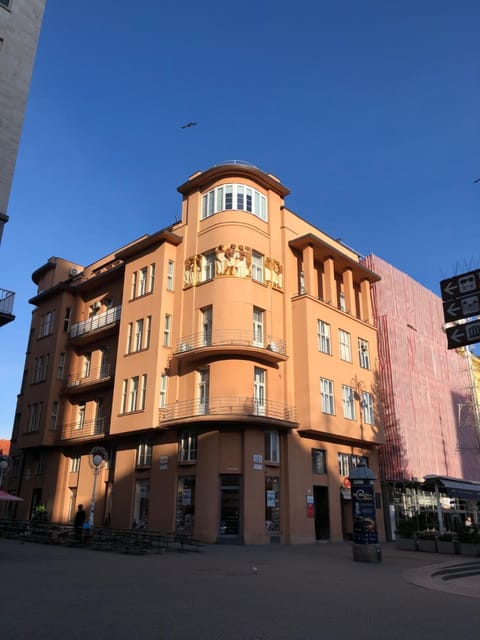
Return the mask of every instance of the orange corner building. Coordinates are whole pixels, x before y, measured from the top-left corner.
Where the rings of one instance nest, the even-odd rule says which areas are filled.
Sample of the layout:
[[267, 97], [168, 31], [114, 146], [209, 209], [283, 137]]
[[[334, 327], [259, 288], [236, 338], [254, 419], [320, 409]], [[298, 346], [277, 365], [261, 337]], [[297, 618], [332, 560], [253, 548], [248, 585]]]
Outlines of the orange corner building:
[[[94, 490], [94, 522], [120, 528], [143, 526], [153, 530], [190, 532], [203, 542], [271, 543], [311, 543], [317, 540], [339, 541], [352, 535], [352, 519], [348, 476], [351, 468], [364, 461], [378, 476], [378, 447], [384, 439], [376, 417], [377, 338], [372, 316], [370, 286], [380, 278], [360, 262], [357, 254], [290, 211], [284, 204], [289, 191], [274, 177], [246, 163], [228, 162], [195, 174], [177, 189], [183, 197], [181, 221], [151, 235], [146, 235], [85, 267], [54, 256], [31, 276], [38, 287], [23, 378], [12, 436], [12, 465], [5, 487], [23, 497], [15, 517], [28, 518], [41, 503], [52, 522], [71, 522], [79, 502], [89, 509]], [[384, 538], [380, 486], [377, 480], [377, 517], [380, 539]], [[92, 457], [100, 451], [106, 462], [96, 469]]]

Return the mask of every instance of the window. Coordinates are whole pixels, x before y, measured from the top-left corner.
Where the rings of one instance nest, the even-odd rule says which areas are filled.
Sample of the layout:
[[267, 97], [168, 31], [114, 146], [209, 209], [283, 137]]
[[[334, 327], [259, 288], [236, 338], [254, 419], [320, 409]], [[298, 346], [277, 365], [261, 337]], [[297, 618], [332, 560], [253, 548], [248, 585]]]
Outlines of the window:
[[334, 415], [334, 394], [333, 381], [327, 379], [321, 378], [321, 406], [322, 412], [327, 414]]
[[135, 483], [135, 491], [133, 515], [133, 527], [142, 529], [148, 527], [149, 507], [149, 495], [150, 485], [149, 480], [137, 480]]
[[76, 429], [79, 430], [83, 430], [85, 425], [86, 404], [83, 402], [79, 404], [78, 409], [77, 420]]
[[318, 347], [319, 351], [327, 354], [331, 355], [330, 325], [320, 320], [317, 321], [318, 329]]
[[137, 279], [137, 273], [136, 271], [132, 273], [132, 280], [131, 295], [131, 299], [133, 299], [136, 297]]
[[38, 403], [34, 403], [28, 406], [27, 417], [26, 432], [31, 433], [39, 431], [42, 408], [42, 403], [40, 402]]
[[339, 469], [339, 475], [342, 477], [348, 477], [352, 469], [360, 465], [364, 464], [368, 467], [368, 457], [360, 455], [351, 454], [343, 453], [337, 453]]
[[52, 408], [50, 420], [50, 430], [56, 430], [57, 424], [58, 413], [59, 405], [58, 401], [53, 401], [52, 406]]
[[143, 337], [144, 325], [144, 320], [140, 319], [135, 322], [135, 332], [134, 351], [138, 351], [142, 350]]
[[339, 295], [339, 302], [338, 306], [341, 311], [346, 312], [346, 303], [345, 296], [343, 292], [340, 292]]
[[252, 251], [252, 263], [251, 267], [252, 279], [260, 283], [264, 283], [264, 259], [263, 255], [257, 252]]
[[70, 326], [72, 309], [68, 306], [65, 310], [64, 323], [63, 331], [68, 333]]
[[361, 403], [362, 411], [362, 415], [364, 423], [373, 425], [375, 421], [374, 416], [374, 409], [373, 394], [363, 391], [362, 392], [362, 398]]
[[48, 312], [42, 316], [40, 321], [39, 334], [39, 338], [44, 337], [49, 335], [53, 333], [54, 312]]
[[168, 377], [166, 373], [164, 371], [161, 375], [160, 382], [160, 395], [159, 404], [160, 408], [164, 408], [166, 406], [167, 394]]
[[151, 293], [154, 291], [155, 277], [155, 264], [151, 264], [150, 267], [150, 276], [149, 281], [148, 292]]
[[34, 358], [34, 365], [32, 377], [32, 383], [37, 383], [42, 382], [46, 380], [48, 367], [49, 357], [48, 355], [43, 355], [38, 358]]
[[126, 412], [127, 395], [128, 385], [128, 380], [123, 380], [122, 385], [121, 407], [121, 412], [122, 414]]
[[84, 354], [83, 359], [83, 377], [87, 379], [90, 375], [91, 367], [91, 359], [92, 355], [91, 352], [88, 352]]
[[171, 334], [171, 322], [172, 316], [168, 314], [165, 314], [164, 321], [164, 329], [163, 346], [167, 347], [170, 346]]
[[176, 515], [175, 528], [177, 531], [193, 533], [195, 516], [195, 490], [196, 480], [195, 476], [178, 477], [176, 508]]
[[264, 311], [254, 306], [253, 311], [253, 342], [255, 346], [264, 346]]
[[241, 184], [231, 184], [220, 186], [203, 195], [202, 202], [201, 218], [204, 219], [222, 211], [231, 210], [235, 210], [244, 211], [250, 213], [264, 221], [267, 221], [267, 201], [266, 197], [256, 190]]
[[175, 264], [173, 260], [169, 260], [168, 262], [167, 273], [167, 290], [172, 291], [174, 290], [174, 270]]
[[132, 378], [131, 377], [130, 382], [129, 396], [128, 411], [131, 412], [135, 412], [137, 408], [138, 390], [139, 382], [139, 378], [140, 377], [136, 376]]
[[137, 450], [137, 466], [150, 466], [152, 461], [152, 447], [151, 443], [147, 440], [142, 440], [139, 444]]
[[193, 462], [197, 460], [197, 435], [189, 432], [181, 433], [179, 437], [178, 450], [178, 462]]
[[202, 318], [202, 337], [203, 345], [206, 346], [211, 345], [212, 339], [212, 328], [213, 324], [212, 317], [212, 307], [208, 307], [201, 310]]
[[65, 364], [65, 353], [63, 352], [59, 354], [59, 358], [57, 368], [57, 379], [59, 380], [63, 380], [64, 376]]
[[127, 332], [127, 337], [126, 354], [131, 353], [132, 349], [132, 339], [133, 327], [133, 323], [129, 323], [128, 325]]
[[199, 405], [198, 409], [200, 414], [207, 414], [209, 409], [209, 369], [206, 368], [198, 371], [198, 401]]
[[35, 474], [38, 475], [44, 475], [46, 470], [47, 462], [47, 454], [45, 453], [40, 453], [37, 458], [36, 463]]
[[345, 418], [355, 420], [355, 396], [354, 389], [346, 385], [342, 385], [343, 414]]
[[351, 357], [350, 334], [342, 330], [339, 330], [340, 358], [345, 361], [351, 362]]
[[145, 409], [146, 395], [147, 380], [147, 376], [148, 375], [144, 374], [141, 376], [140, 393], [138, 409], [143, 411]]
[[145, 267], [140, 270], [139, 275], [139, 277], [138, 296], [142, 296], [146, 294], [147, 292], [147, 267]]
[[78, 473], [80, 469], [80, 463], [81, 459], [80, 456], [75, 456], [70, 459], [70, 472], [73, 473]]
[[206, 253], [202, 257], [202, 281], [206, 281], [211, 280], [215, 277], [215, 271], [216, 255], [215, 251], [211, 251]]
[[278, 463], [280, 462], [280, 456], [279, 435], [278, 431], [266, 431], [265, 434], [265, 462]]
[[320, 475], [323, 475], [327, 473], [326, 464], [326, 451], [321, 449], [312, 449], [312, 473]]
[[255, 415], [265, 415], [266, 411], [266, 386], [265, 382], [266, 374], [265, 370], [257, 367], [254, 367], [254, 411]]
[[145, 334], [144, 349], [148, 349], [150, 345], [151, 329], [151, 322], [152, 318], [151, 316], [147, 316], [145, 326], [146, 324], [145, 330]]
[[11, 0], [0, 0], [0, 6], [2, 6], [6, 8], [9, 8], [11, 3]]
[[369, 345], [367, 341], [363, 339], [359, 338], [358, 340], [359, 362], [361, 367], [365, 369], [370, 369], [369, 350]]

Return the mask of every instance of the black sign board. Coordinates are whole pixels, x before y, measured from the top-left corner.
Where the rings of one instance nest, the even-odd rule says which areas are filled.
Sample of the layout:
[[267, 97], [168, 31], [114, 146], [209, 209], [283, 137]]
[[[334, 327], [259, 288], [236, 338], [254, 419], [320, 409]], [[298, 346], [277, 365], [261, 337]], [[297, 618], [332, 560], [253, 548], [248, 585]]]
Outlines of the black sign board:
[[443, 302], [444, 317], [446, 322], [451, 322], [462, 319], [480, 315], [480, 292], [453, 299]]
[[480, 320], [476, 320], [462, 324], [458, 324], [446, 329], [448, 344], [448, 348], [451, 349], [469, 345], [480, 341]]
[[440, 282], [441, 294], [442, 300], [446, 301], [469, 295], [476, 293], [480, 293], [480, 269], [479, 269], [444, 280]]

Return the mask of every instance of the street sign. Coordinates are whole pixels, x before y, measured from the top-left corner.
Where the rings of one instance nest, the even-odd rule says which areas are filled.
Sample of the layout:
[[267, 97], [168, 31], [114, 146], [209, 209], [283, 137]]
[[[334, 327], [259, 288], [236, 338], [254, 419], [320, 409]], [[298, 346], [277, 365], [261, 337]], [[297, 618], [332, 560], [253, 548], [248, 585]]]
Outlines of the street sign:
[[448, 344], [448, 348], [451, 349], [469, 345], [480, 341], [480, 320], [476, 320], [462, 324], [458, 324], [452, 327], [446, 329]]
[[445, 301], [451, 300], [468, 294], [472, 294], [480, 292], [480, 270], [476, 270], [444, 280], [440, 282], [441, 294], [442, 300]]
[[443, 302], [444, 318], [447, 323], [466, 318], [470, 318], [480, 314], [480, 293], [471, 294]]

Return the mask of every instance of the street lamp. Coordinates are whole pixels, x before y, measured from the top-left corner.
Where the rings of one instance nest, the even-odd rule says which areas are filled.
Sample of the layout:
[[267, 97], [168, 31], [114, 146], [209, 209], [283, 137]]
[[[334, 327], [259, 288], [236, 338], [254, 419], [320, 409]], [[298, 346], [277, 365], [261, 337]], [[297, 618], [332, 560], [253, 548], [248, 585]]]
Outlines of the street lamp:
[[96, 488], [97, 478], [103, 466], [103, 464], [107, 459], [107, 452], [101, 447], [94, 447], [90, 453], [90, 459], [91, 465], [93, 469], [94, 477], [90, 509], [89, 518], [89, 526], [94, 527], [95, 504]]
[[0, 489], [3, 485], [3, 477], [5, 472], [8, 468], [9, 466], [9, 462], [7, 457], [2, 457], [0, 460]]

